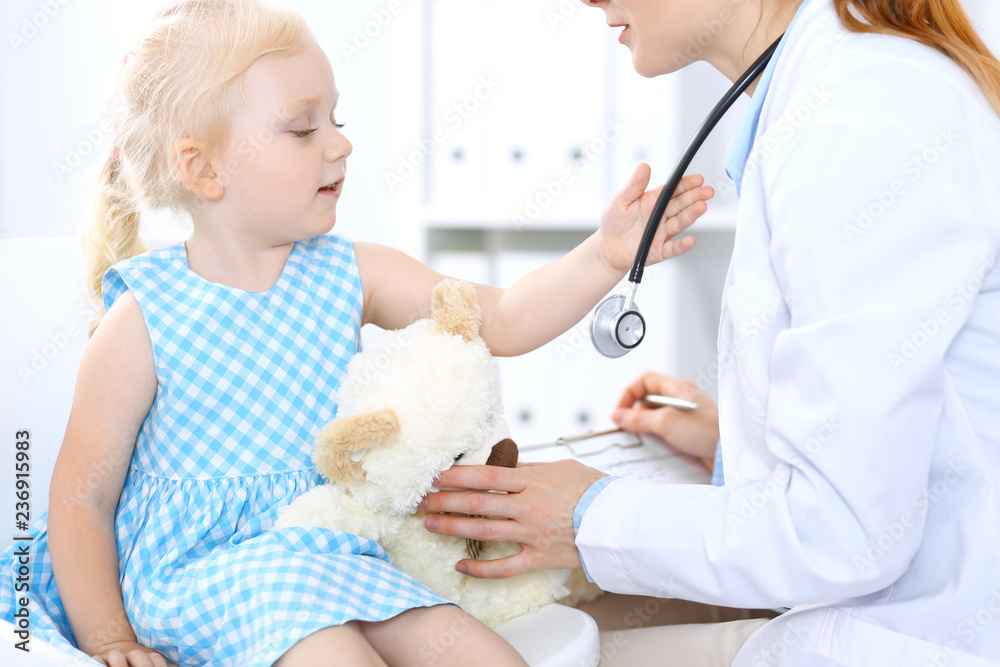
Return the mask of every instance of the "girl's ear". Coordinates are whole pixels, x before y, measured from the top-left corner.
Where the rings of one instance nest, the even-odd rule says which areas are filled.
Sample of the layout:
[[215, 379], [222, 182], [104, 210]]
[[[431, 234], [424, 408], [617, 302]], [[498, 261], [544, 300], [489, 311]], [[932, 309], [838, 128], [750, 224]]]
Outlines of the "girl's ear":
[[203, 142], [192, 138], [183, 138], [175, 143], [171, 155], [174, 170], [182, 184], [194, 193], [209, 200], [217, 200], [221, 198], [225, 190], [223, 182], [206, 158], [207, 153]]

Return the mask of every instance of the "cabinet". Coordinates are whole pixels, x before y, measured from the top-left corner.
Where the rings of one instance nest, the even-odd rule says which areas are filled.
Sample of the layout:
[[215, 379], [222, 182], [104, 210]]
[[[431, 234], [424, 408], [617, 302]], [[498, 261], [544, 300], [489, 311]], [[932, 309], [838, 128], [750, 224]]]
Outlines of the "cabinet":
[[[697, 107], [709, 109], [728, 84], [720, 77], [680, 74], [645, 80], [633, 71], [629, 52], [606, 25], [603, 13], [574, 0], [429, 0], [423, 4], [420, 43], [420, 129], [404, 145], [397, 165], [399, 176], [420, 181], [396, 221], [411, 252], [442, 273], [502, 287], [566, 252], [596, 230], [601, 210], [641, 161], [653, 167], [653, 185], [665, 181], [687, 139], [701, 121]], [[552, 343], [521, 357], [501, 360], [507, 416], [514, 437], [521, 445], [548, 442], [562, 434], [611, 425], [609, 415], [626, 384], [648, 368], [693, 379], [702, 372], [704, 388], [714, 395], [711, 365], [715, 352], [719, 296], [732, 244], [732, 202], [725, 202], [699, 223], [698, 245], [690, 255], [647, 270], [636, 300], [647, 320], [648, 338], [638, 349], [618, 360], [603, 359], [590, 345], [589, 317]], [[699, 165], [718, 165], [726, 142], [720, 139], [699, 157]], [[724, 194], [722, 167], [714, 166], [705, 175]], [[690, 119], [681, 107], [682, 99], [695, 108]]]

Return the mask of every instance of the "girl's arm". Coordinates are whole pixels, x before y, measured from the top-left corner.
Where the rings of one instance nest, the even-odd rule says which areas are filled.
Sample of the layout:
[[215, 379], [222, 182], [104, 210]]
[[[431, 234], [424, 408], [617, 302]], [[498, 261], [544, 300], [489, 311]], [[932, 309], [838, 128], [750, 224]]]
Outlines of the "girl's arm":
[[52, 477], [48, 526], [52, 561], [59, 592], [80, 649], [91, 655], [106, 655], [113, 650], [140, 650], [124, 608], [119, 577], [114, 517], [138, 431], [150, 407], [157, 387], [151, 345], [138, 304], [130, 293], [126, 293], [112, 306], [87, 346], [80, 365], [71, 413]]
[[[641, 164], [623, 189], [613, 197], [601, 216], [600, 229], [568, 254], [528, 274], [507, 289], [475, 285], [483, 315], [482, 336], [495, 356], [514, 356], [530, 351], [550, 341], [580, 321], [594, 305], [620, 281], [631, 266], [647, 220], [662, 186], [646, 192], [650, 174], [649, 165]], [[359, 243], [355, 246], [364, 292], [364, 321], [388, 329], [397, 329], [430, 314], [430, 292], [443, 276], [400, 252], [379, 245]], [[652, 264], [683, 253], [694, 245], [693, 238], [673, 239], [707, 210], [706, 200], [714, 196], [711, 188], [702, 186], [701, 176], [689, 176], [682, 180], [674, 194], [654, 241], [647, 264]]]

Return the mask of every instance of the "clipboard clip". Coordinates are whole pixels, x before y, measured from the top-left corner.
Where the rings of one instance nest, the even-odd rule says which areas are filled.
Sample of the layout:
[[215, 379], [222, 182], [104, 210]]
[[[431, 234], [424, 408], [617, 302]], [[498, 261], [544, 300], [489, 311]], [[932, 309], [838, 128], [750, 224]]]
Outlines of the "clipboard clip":
[[561, 437], [556, 439], [556, 446], [565, 446], [574, 456], [581, 457], [598, 454], [613, 448], [626, 449], [643, 446], [643, 441], [641, 435], [617, 428], [598, 432], [589, 432], [581, 435]]

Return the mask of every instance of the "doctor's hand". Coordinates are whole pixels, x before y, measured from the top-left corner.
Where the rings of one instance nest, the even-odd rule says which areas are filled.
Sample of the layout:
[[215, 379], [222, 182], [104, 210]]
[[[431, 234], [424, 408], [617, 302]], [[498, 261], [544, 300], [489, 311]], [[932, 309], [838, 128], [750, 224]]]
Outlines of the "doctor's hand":
[[[647, 191], [651, 173], [649, 165], [642, 162], [633, 173], [627, 184], [613, 197], [602, 213], [600, 221], [600, 228], [605, 259], [610, 267], [617, 271], [628, 270], [632, 266], [641, 241], [645, 226], [652, 212], [663, 185]], [[674, 239], [707, 211], [706, 201], [715, 196], [712, 187], [703, 186], [704, 178], [699, 175], [688, 175], [681, 180], [671, 198], [656, 233], [646, 264], [654, 264], [686, 252], [694, 245], [694, 238]]]
[[[715, 451], [719, 437], [719, 420], [718, 409], [714, 402], [691, 382], [648, 371], [628, 385], [619, 400], [618, 405], [612, 414], [612, 420], [624, 430], [639, 433], [652, 433], [660, 436], [668, 443], [682, 452], [703, 460], [710, 469], [714, 466]], [[658, 406], [645, 403], [640, 399], [649, 394], [655, 394], [682, 398], [697, 403], [699, 407], [694, 410], [684, 410], [668, 406]]]
[[[521, 552], [505, 558], [493, 560], [463, 559], [455, 568], [476, 578], [505, 578], [518, 574], [545, 569], [577, 568], [581, 565], [572, 518], [579, 499], [592, 484], [606, 474], [573, 461], [560, 461], [552, 463], [529, 463], [510, 468], [491, 466], [455, 466], [441, 474], [437, 487], [466, 490], [445, 490], [429, 494], [419, 507], [430, 513], [424, 520], [425, 526], [432, 533], [490, 541], [513, 541], [521, 547]], [[435, 512], [452, 512], [493, 517], [440, 515]], [[504, 495], [488, 490], [505, 491]]]

